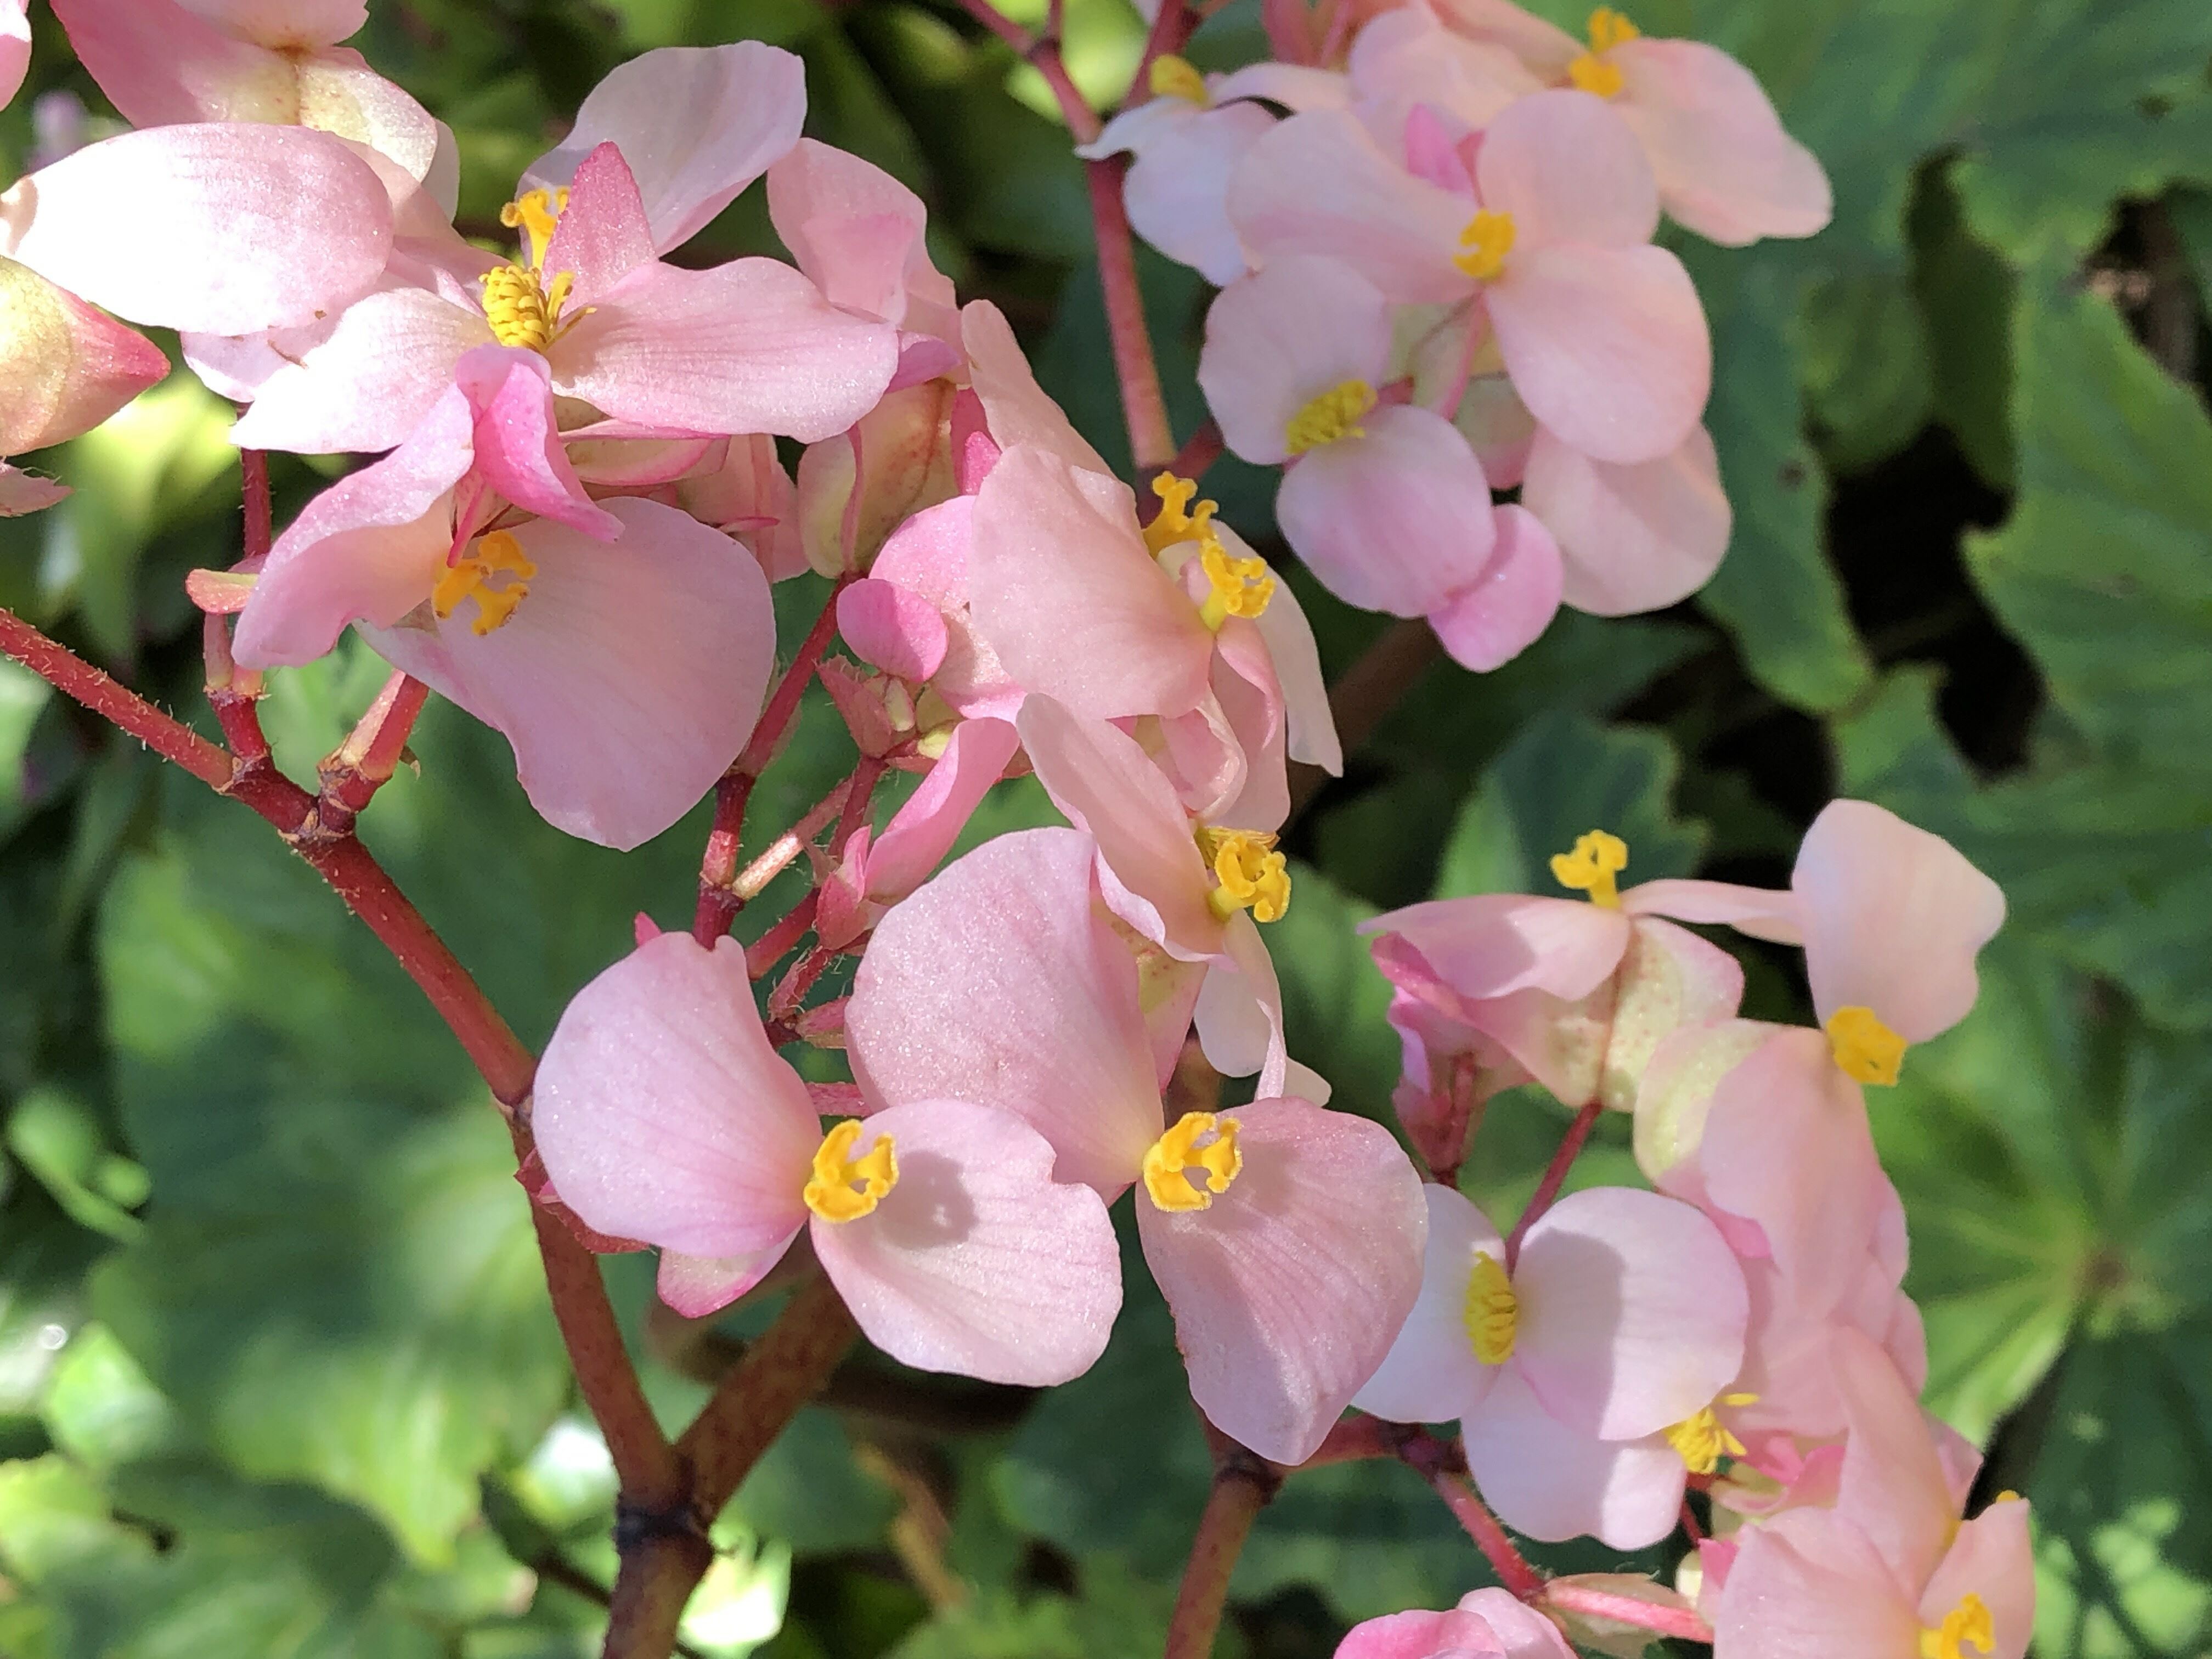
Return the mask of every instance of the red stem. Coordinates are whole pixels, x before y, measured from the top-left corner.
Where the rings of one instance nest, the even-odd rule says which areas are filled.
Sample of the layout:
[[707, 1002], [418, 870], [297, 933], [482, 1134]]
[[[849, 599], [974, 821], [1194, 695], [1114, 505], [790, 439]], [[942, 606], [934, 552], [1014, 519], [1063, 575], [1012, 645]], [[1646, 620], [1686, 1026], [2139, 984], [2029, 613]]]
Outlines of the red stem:
[[802, 939], [812, 925], [819, 899], [819, 890], [810, 890], [796, 905], [746, 951], [746, 963], [749, 975], [758, 981]]
[[1450, 1510], [1487, 1560], [1503, 1586], [1523, 1601], [1541, 1594], [1547, 1582], [1520, 1553], [1496, 1517], [1489, 1511], [1464, 1476], [1441, 1469], [1430, 1476], [1431, 1485]]
[[397, 769], [414, 726], [429, 695], [428, 686], [401, 672], [395, 672], [343, 745], [322, 763], [319, 816], [325, 830], [347, 829]]
[[234, 769], [233, 758], [223, 750], [128, 690], [112, 678], [9, 612], [0, 609], [0, 653], [20, 663], [65, 694], [220, 792], [229, 787]]
[[273, 541], [273, 510], [265, 453], [246, 448], [240, 452], [244, 505], [243, 550], [246, 559], [265, 558]]
[[1224, 440], [1218, 425], [1209, 417], [1176, 453], [1166, 470], [1178, 477], [1198, 482], [1224, 453]]
[[884, 761], [879, 757], [862, 755], [848, 781], [843, 805], [830, 848], [832, 859], [841, 857], [853, 835], [867, 820], [873, 792], [884, 770]]
[[1667, 1636], [1711, 1644], [1716, 1638], [1712, 1628], [1692, 1609], [1670, 1607], [1562, 1580], [1549, 1583], [1541, 1599], [1549, 1607], [1613, 1621]]
[[1150, 82], [1150, 68], [1155, 59], [1164, 55], [1179, 52], [1196, 27], [1198, 18], [1184, 0], [1163, 0], [1148, 35], [1144, 52], [1122, 106], [1127, 109], [1149, 100], [1152, 94]]
[[1217, 1471], [1191, 1547], [1166, 1637], [1164, 1659], [1206, 1659], [1212, 1652], [1235, 1567], [1259, 1512], [1272, 1499], [1281, 1481], [1279, 1473], [1247, 1452], [1241, 1460], [1224, 1463]]
[[1529, 1227], [1552, 1205], [1570, 1169], [1586, 1142], [1603, 1106], [1594, 1099], [1579, 1109], [1504, 1246], [1508, 1271], [1516, 1264], [1520, 1244]]
[[1168, 465], [1177, 454], [1149, 333], [1135, 262], [1133, 241], [1121, 193], [1127, 158], [1119, 155], [1085, 162], [1104, 304], [1136, 478], [1145, 480]]

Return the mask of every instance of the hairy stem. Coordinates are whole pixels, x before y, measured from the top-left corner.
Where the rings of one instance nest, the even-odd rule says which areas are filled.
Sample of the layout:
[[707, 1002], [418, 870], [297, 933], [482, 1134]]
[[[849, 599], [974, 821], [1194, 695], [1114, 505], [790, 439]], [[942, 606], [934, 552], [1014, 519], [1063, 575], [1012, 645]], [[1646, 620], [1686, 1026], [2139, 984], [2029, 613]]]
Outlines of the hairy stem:
[[1240, 1445], [1208, 1431], [1216, 1449], [1215, 1474], [1187, 1561], [1167, 1634], [1164, 1659], [1206, 1659], [1212, 1652], [1234, 1570], [1256, 1516], [1280, 1488], [1283, 1472]]
[[1543, 1605], [1690, 1641], [1709, 1644], [1714, 1641], [1714, 1631], [1694, 1610], [1686, 1607], [1673, 1607], [1602, 1590], [1563, 1579], [1547, 1583], [1540, 1599]]
[[320, 767], [321, 793], [318, 809], [319, 820], [326, 830], [347, 829], [397, 769], [415, 724], [429, 695], [427, 685], [397, 670], [343, 744]]
[[49, 684], [220, 792], [229, 787], [235, 766], [229, 754], [9, 611], [0, 609], [0, 653], [26, 667]]
[[1157, 367], [1135, 263], [1134, 243], [1121, 192], [1128, 161], [1124, 155], [1085, 161], [1099, 270], [1113, 356], [1136, 477], [1141, 481], [1169, 465], [1177, 453]]
[[858, 1336], [858, 1330], [837, 1291], [824, 1277], [802, 1285], [767, 1333], [753, 1344], [678, 1442], [678, 1449], [694, 1464], [696, 1498], [703, 1514], [717, 1514], [799, 1407], [817, 1393]]
[[1541, 1574], [1522, 1556], [1500, 1523], [1483, 1503], [1466, 1476], [1441, 1469], [1429, 1477], [1431, 1486], [1483, 1554], [1503, 1586], [1517, 1597], [1528, 1601], [1541, 1593], [1547, 1583]]
[[1577, 1113], [1532, 1196], [1504, 1244], [1508, 1271], [1516, 1264], [1521, 1243], [1529, 1228], [1553, 1203], [1570, 1169], [1582, 1150], [1602, 1109], [1601, 1102], [1591, 1100]]

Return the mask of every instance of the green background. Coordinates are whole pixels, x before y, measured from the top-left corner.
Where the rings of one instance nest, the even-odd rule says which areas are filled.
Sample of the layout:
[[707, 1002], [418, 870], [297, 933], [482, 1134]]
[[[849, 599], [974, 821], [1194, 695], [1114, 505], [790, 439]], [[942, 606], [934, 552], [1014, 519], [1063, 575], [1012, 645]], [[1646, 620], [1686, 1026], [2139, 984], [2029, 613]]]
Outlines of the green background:
[[[1629, 9], [1647, 33], [1707, 38], [1743, 58], [1835, 180], [1836, 222], [1817, 239], [1735, 252], [1683, 245], [1714, 325], [1714, 431], [1738, 526], [1727, 563], [1698, 601], [1661, 617], [1601, 623], [1568, 612], [1523, 659], [1484, 679], [1436, 665], [1292, 831], [1298, 898], [1273, 935], [1298, 1054], [1355, 1109], [1384, 1115], [1397, 1054], [1353, 921], [1418, 896], [1545, 885], [1543, 857], [1595, 823], [1628, 839], [1632, 879], [1694, 871], [1778, 884], [1804, 823], [1834, 793], [1875, 799], [1951, 837], [2002, 883], [2012, 904], [1974, 1015], [1872, 1101], [1883, 1150], [1908, 1204], [1936, 1408], [1991, 1450], [1984, 1480], [2037, 1504], [2042, 1659], [2203, 1655], [2212, 1644], [2212, 433], [2202, 395], [2212, 276], [2212, 7], [2189, 0], [1653, 0]], [[0, 1652], [13, 1659], [233, 1655], [506, 1659], [589, 1652], [611, 1572], [611, 1473], [572, 1395], [500, 1126], [460, 1053], [401, 974], [263, 826], [0, 664]], [[1042, 1399], [860, 1365], [800, 1420], [738, 1495], [686, 1638], [696, 1651], [811, 1656], [1136, 1656], [1156, 1652], [1208, 1467], [1158, 1299], [1140, 1271], [1111, 1350], [1091, 1375]], [[805, 57], [813, 135], [868, 155], [926, 196], [940, 266], [1012, 317], [1048, 385], [1109, 458], [1124, 456], [1079, 173], [1037, 76], [948, 8], [894, 0], [419, 0], [379, 5], [362, 47], [459, 131], [465, 230], [489, 231], [516, 174], [606, 67], [647, 46], [760, 37]], [[527, 812], [501, 740], [436, 707], [362, 833], [528, 1040], [542, 1041], [568, 994], [627, 947], [632, 915], [688, 915], [700, 821], [625, 859], [562, 838]], [[63, 509], [0, 526], [0, 599], [178, 709], [197, 708], [197, 630], [180, 577], [236, 556], [238, 475], [222, 408], [181, 376], [100, 432], [36, 460], [78, 487]], [[1238, 1571], [1224, 1652], [1318, 1656], [1358, 1617], [1455, 1598], [1483, 1570], [1442, 1510], [1405, 1470], [1353, 1465], [1297, 1478], [1263, 1516]], [[381, 665], [356, 649], [276, 678], [264, 714], [287, 767], [306, 777], [381, 682]], [[703, 1400], [721, 1340], [644, 1328], [650, 1269], [622, 1257], [607, 1272], [672, 1425]], [[1478, 1198], [1517, 1204], [1564, 1121], [1547, 1101], [1516, 1094], [1495, 1109], [1466, 1177]], [[1140, 259], [1178, 433], [1202, 416], [1191, 376], [1206, 291], [1190, 273]], [[836, 720], [817, 703], [754, 804], [755, 841], [790, 821], [849, 764]], [[1069, 60], [1089, 95], [1117, 96], [1142, 44], [1124, 0], [1069, 0]], [[27, 151], [29, 91], [90, 87], [43, 15], [30, 89], [0, 119], [0, 169]], [[1255, 542], [1271, 541], [1267, 475], [1226, 463], [1207, 486]], [[1795, 963], [1751, 945], [1749, 1012], [1805, 1017]], [[1381, 630], [1300, 582], [1334, 674]], [[1244, 0], [1208, 22], [1192, 56], [1225, 69], [1263, 52]], [[757, 190], [702, 240], [709, 257], [773, 246]], [[1033, 788], [1007, 787], [974, 834], [1042, 819]], [[1577, 1181], [1626, 1178], [1625, 1136], [1608, 1122]], [[811, 578], [780, 591], [787, 641], [821, 602]], [[1593, 1547], [1544, 1553], [1555, 1565], [1666, 1569]], [[330, 474], [289, 459], [277, 469], [286, 512]]]

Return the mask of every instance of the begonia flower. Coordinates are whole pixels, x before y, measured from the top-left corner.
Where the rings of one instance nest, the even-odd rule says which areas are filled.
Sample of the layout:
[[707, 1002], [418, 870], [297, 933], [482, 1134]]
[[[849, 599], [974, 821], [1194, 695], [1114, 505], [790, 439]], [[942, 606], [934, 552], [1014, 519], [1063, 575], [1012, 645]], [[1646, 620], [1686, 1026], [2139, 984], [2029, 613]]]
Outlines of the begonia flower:
[[774, 663], [773, 610], [757, 562], [720, 533], [662, 503], [624, 496], [594, 504], [568, 465], [556, 430], [548, 366], [534, 352], [488, 345], [463, 358], [445, 395], [404, 445], [319, 495], [276, 542], [239, 620], [234, 653], [248, 667], [304, 663], [325, 654], [347, 624], [357, 623], [379, 653], [508, 737], [524, 789], [550, 823], [586, 839], [627, 849], [662, 831], [711, 787], [750, 735]]
[[45, 447], [88, 431], [169, 373], [169, 360], [153, 343], [13, 260], [0, 258], [0, 459]]
[[889, 1104], [823, 1131], [803, 1081], [768, 1044], [739, 945], [725, 938], [708, 950], [681, 932], [654, 937], [589, 983], [565, 1010], [537, 1071], [532, 1124], [544, 1165], [562, 1202], [594, 1231], [660, 1246], [662, 1296], [680, 1313], [711, 1313], [758, 1282], [802, 1231], [865, 1334], [891, 1357], [913, 1366], [1036, 1387], [1065, 1381], [1087, 1370], [1103, 1349], [1120, 1303], [1119, 1254], [1103, 1201], [1087, 1187], [1054, 1182], [1053, 1147], [1016, 1115], [950, 1096]]
[[1173, 1312], [1194, 1400], [1215, 1425], [1262, 1456], [1289, 1464], [1306, 1458], [1382, 1357], [1414, 1303], [1426, 1219], [1418, 1176], [1381, 1126], [1295, 1098], [1265, 1098], [1220, 1113], [1191, 1112], [1168, 1125], [1131, 954], [1097, 910], [1096, 842], [1075, 830], [1043, 829], [1001, 836], [957, 861], [881, 920], [857, 973], [844, 1026], [855, 1076], [870, 1096], [894, 1105], [951, 1096], [1013, 1112], [1036, 1127], [1057, 1149], [1056, 1177], [1091, 1186], [1109, 1200], [1133, 1185], [1142, 1248]]
[[1334, 1659], [1572, 1659], [1573, 1650], [1553, 1622], [1502, 1589], [1486, 1588], [1468, 1593], [1451, 1609], [1441, 1612], [1407, 1611], [1364, 1621], [1349, 1632], [1335, 1650]]
[[776, 454], [774, 440], [764, 434], [729, 438], [718, 464], [690, 471], [675, 482], [675, 503], [701, 520], [732, 534], [753, 551], [771, 582], [785, 580], [810, 568], [798, 527], [796, 495], [793, 480]]

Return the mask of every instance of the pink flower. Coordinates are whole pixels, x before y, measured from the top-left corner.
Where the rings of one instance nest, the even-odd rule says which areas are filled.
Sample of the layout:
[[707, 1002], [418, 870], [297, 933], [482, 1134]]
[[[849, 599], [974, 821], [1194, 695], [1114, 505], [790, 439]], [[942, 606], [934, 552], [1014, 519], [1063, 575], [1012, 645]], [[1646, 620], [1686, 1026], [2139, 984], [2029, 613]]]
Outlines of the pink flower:
[[19, 264], [0, 258], [0, 458], [40, 449], [88, 431], [168, 373], [168, 359], [155, 344]]
[[416, 180], [429, 180], [450, 214], [458, 182], [458, 156], [448, 133], [441, 166], [440, 125], [406, 93], [374, 72], [359, 53], [337, 46], [367, 21], [363, 0], [316, 0], [293, 5], [250, 0], [55, 0], [54, 6], [83, 65], [126, 119], [140, 128], [211, 120], [308, 125], [366, 145], [394, 161]]
[[672, 434], [715, 435], [769, 432], [811, 441], [846, 429], [878, 401], [897, 367], [896, 331], [835, 307], [804, 275], [774, 259], [746, 258], [698, 271], [660, 260], [795, 143], [804, 109], [803, 70], [791, 54], [750, 42], [715, 49], [659, 49], [620, 66], [586, 99], [568, 144], [537, 162], [505, 217], [524, 233], [523, 258], [503, 264], [467, 246], [442, 222], [415, 222], [384, 287], [318, 328], [273, 343], [279, 350], [231, 367], [226, 383], [253, 402], [233, 434], [241, 445], [313, 452], [386, 449], [400, 441], [442, 393], [463, 354], [486, 343], [527, 348], [546, 357], [556, 390], [617, 421]]
[[317, 497], [277, 542], [239, 621], [234, 653], [248, 667], [307, 662], [326, 653], [347, 623], [360, 623], [378, 653], [505, 734], [515, 750], [519, 778], [548, 821], [583, 838], [627, 849], [665, 829], [714, 783], [750, 734], [774, 663], [773, 613], [757, 562], [724, 536], [673, 508], [638, 498], [592, 503], [569, 467], [554, 424], [550, 376], [543, 358], [525, 350], [489, 345], [464, 357], [447, 392], [406, 444]]
[[1563, 1197], [1531, 1225], [1510, 1263], [1497, 1231], [1457, 1191], [1432, 1184], [1423, 1188], [1430, 1214], [1420, 1296], [1385, 1360], [1353, 1399], [1362, 1409], [1401, 1422], [1462, 1419], [1470, 1469], [1486, 1498], [1507, 1523], [1532, 1536], [1555, 1540], [1588, 1532], [1619, 1548], [1641, 1548], [1672, 1531], [1681, 1498], [1687, 1455], [1674, 1443], [1703, 1431], [1702, 1416], [1738, 1374], [1748, 1308], [1741, 1273], [1718, 1231], [1691, 1206], [1632, 1188], [1595, 1188]]
[[1911, 1391], [1878, 1347], [1859, 1333], [1842, 1330], [1834, 1338], [1830, 1355], [1849, 1413], [1850, 1431], [1832, 1507], [1796, 1506], [1743, 1530], [1715, 1613], [1716, 1659], [1810, 1659], [1922, 1654], [1938, 1659], [2023, 1659], [2033, 1629], [2034, 1581], [2027, 1504], [2009, 1493], [1962, 1522], [1957, 1486]]
[[1572, 1652], [1557, 1626], [1501, 1589], [1489, 1588], [1469, 1592], [1450, 1611], [1411, 1611], [1370, 1620], [1352, 1628], [1336, 1650], [1334, 1659], [1572, 1659]]
[[767, 1043], [738, 945], [720, 939], [710, 952], [682, 933], [652, 939], [586, 986], [564, 1012], [538, 1072], [532, 1121], [538, 1148], [561, 1200], [594, 1231], [660, 1246], [662, 1295], [678, 1311], [696, 1316], [720, 1308], [759, 1280], [804, 1228], [822, 1265], [871, 1341], [906, 1364], [1011, 1383], [1048, 1385], [1080, 1375], [1102, 1352], [1119, 1305], [1118, 1253], [1103, 1201], [1088, 1188], [1053, 1182], [1053, 1148], [1016, 1115], [951, 1097], [891, 1105], [823, 1130], [803, 1082]]
[[1259, 265], [1300, 252], [1330, 256], [1354, 267], [1392, 301], [1456, 306], [1476, 299], [1517, 394], [1539, 420], [1578, 452], [1618, 465], [1652, 460], [1679, 447], [1693, 430], [1711, 385], [1711, 346], [1696, 291], [1675, 257], [1648, 244], [1658, 218], [1657, 191], [1633, 137], [1601, 100], [1581, 92], [1553, 91], [1520, 99], [1472, 143], [1454, 145], [1435, 124], [1409, 123], [1407, 143], [1413, 168], [1383, 150], [1352, 115], [1324, 111], [1291, 117], [1256, 142], [1233, 178], [1229, 206], [1240, 235]]
[[1380, 1126], [1291, 1098], [1262, 1099], [1222, 1114], [1194, 1113], [1165, 1125], [1155, 1054], [1146, 1031], [1137, 969], [1116, 933], [1094, 914], [1096, 843], [1074, 830], [1036, 830], [1000, 837], [957, 861], [883, 918], [858, 971], [845, 1024], [855, 1076], [871, 1097], [895, 1104], [952, 1097], [1022, 1116], [1054, 1144], [1058, 1178], [1085, 1182], [1109, 1200], [1133, 1184], [1142, 1247], [1174, 1314], [1195, 1401], [1216, 1425], [1264, 1457], [1291, 1464], [1307, 1457], [1383, 1355], [1415, 1299], [1425, 1219], [1418, 1176]]

